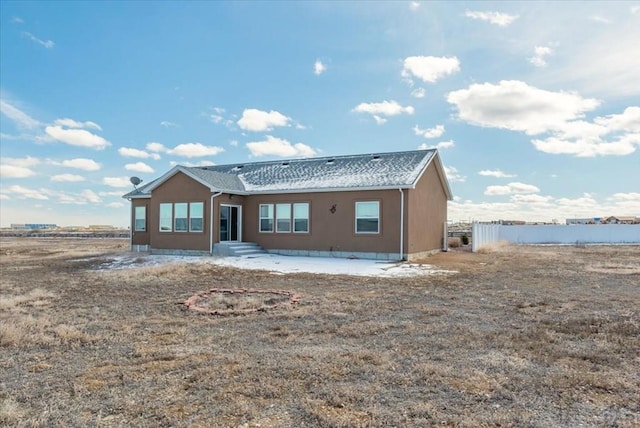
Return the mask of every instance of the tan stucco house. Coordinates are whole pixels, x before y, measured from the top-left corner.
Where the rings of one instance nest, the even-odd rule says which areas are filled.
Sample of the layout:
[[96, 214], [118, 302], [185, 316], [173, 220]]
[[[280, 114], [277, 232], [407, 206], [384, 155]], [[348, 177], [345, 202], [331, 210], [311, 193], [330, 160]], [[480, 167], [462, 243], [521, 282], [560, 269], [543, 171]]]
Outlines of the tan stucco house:
[[228, 245], [253, 242], [268, 252], [280, 254], [369, 258], [389, 260], [414, 259], [442, 249], [446, 239], [447, 201], [453, 199], [437, 149], [400, 152], [341, 156], [195, 167], [176, 166], [161, 177], [124, 195], [131, 203], [131, 250], [158, 253], [200, 253], [227, 254]]

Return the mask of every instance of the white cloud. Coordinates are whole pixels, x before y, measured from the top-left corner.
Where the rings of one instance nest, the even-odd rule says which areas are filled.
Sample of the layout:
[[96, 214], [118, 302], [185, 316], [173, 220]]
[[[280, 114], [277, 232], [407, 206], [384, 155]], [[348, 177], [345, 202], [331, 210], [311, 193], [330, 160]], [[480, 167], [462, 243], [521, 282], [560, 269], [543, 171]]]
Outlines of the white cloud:
[[373, 117], [375, 121], [378, 125], [381, 125], [387, 122], [387, 119], [379, 116], [377, 115], [373, 115]]
[[630, 7], [630, 12], [634, 15], [639, 13], [640, 11], [640, 5], [634, 5]]
[[422, 144], [417, 148], [421, 150], [428, 149], [439, 149], [437, 150], [447, 149], [455, 146], [455, 142], [452, 140], [446, 140], [448, 141], [443, 141], [436, 144], [437, 145], [432, 145], [425, 143]]
[[146, 144], [146, 149], [150, 151], [155, 153], [159, 153], [166, 152], [167, 148], [162, 144], [157, 142], [150, 142]]
[[130, 181], [130, 177], [123, 176], [125, 177], [104, 177], [103, 180], [103, 184], [104, 184], [111, 187], [120, 188], [124, 188], [132, 186], [131, 182]]
[[121, 202], [113, 202], [106, 204], [107, 207], [114, 208], [121, 208], [125, 206], [125, 204]]
[[460, 63], [457, 57], [412, 56], [404, 59], [402, 76], [408, 79], [414, 76], [426, 82], [433, 83], [443, 77], [460, 71]]
[[424, 98], [426, 95], [426, 90], [423, 88], [416, 88], [411, 92], [411, 96], [417, 98]]
[[144, 173], [151, 173], [155, 172], [153, 168], [143, 162], [138, 162], [134, 163], [126, 164], [125, 167], [126, 170]]
[[85, 181], [85, 178], [82, 176], [74, 174], [64, 173], [66, 174], [61, 174], [55, 175], [51, 177], [51, 181], [58, 182], [80, 182]]
[[17, 16], [13, 16], [15, 17], [12, 17], [11, 22], [15, 24], [23, 24], [24, 22], [25, 21], [21, 18]]
[[603, 117], [597, 117], [594, 119], [594, 123], [608, 128], [612, 130], [619, 131], [617, 130], [625, 131], [640, 132], [640, 106], [632, 106], [626, 108], [622, 114], [614, 114]]
[[200, 143], [184, 143], [178, 145], [172, 149], [168, 149], [165, 151], [169, 154], [178, 156], [191, 158], [194, 157], [213, 156], [225, 151], [225, 149], [221, 147], [215, 146], [206, 146]]
[[429, 139], [433, 138], [437, 138], [443, 135], [445, 131], [444, 125], [437, 125], [433, 128], [422, 129], [417, 124], [413, 129], [415, 135], [422, 136]]
[[271, 136], [266, 136], [266, 140], [246, 143], [246, 146], [254, 157], [266, 156], [270, 155], [284, 157], [307, 157], [314, 156], [317, 152], [311, 147], [302, 143], [291, 144], [289, 141]]
[[237, 123], [241, 129], [254, 132], [266, 131], [270, 131], [275, 127], [279, 127], [290, 126], [291, 120], [292, 119], [276, 111], [272, 110], [268, 112], [256, 109], [244, 109], [242, 116]]
[[523, 204], [547, 204], [551, 202], [553, 198], [549, 196], [546, 196], [534, 194], [515, 194], [510, 197], [510, 201]]
[[412, 1], [409, 3], [409, 7], [411, 10], [415, 10], [419, 9], [420, 6], [420, 2], [416, 1]]
[[101, 198], [94, 192], [88, 189], [81, 191], [81, 196], [87, 200], [88, 202], [95, 203], [99, 203], [101, 202]]
[[237, 147], [239, 143], [238, 142], [237, 140], [231, 140], [229, 143], [229, 145], [233, 147]]
[[451, 92], [447, 96], [447, 101], [457, 107], [460, 118], [468, 122], [485, 127], [493, 127], [518, 131], [523, 131], [530, 135], [542, 133], [549, 130], [561, 128], [565, 122], [582, 117], [585, 111], [594, 110], [599, 104], [599, 100], [584, 98], [574, 93], [547, 91], [530, 86], [524, 82], [518, 81], [502, 81], [496, 85], [489, 83], [471, 85], [467, 88]]
[[102, 202], [102, 200], [96, 193], [89, 189], [85, 189], [79, 193], [70, 193], [59, 191], [50, 191], [50, 196], [57, 198], [58, 202], [62, 204], [85, 205], [88, 203], [92, 203], [97, 204]]
[[611, 200], [626, 201], [640, 201], [640, 192], [631, 192], [629, 193], [616, 193], [610, 198]]
[[484, 21], [500, 26], [504, 27], [509, 25], [515, 21], [518, 17], [518, 15], [510, 15], [505, 13], [488, 11], [489, 12], [481, 11], [471, 11], [467, 10], [465, 13], [465, 16], [470, 18]]
[[466, 178], [466, 176], [462, 176], [455, 167], [444, 166], [445, 173], [449, 182], [465, 182]]
[[28, 38], [34, 42], [39, 44], [48, 49], [50, 49], [54, 47], [55, 43], [51, 40], [43, 40], [37, 37], [31, 33], [29, 32], [23, 32], [22, 34], [23, 36]]
[[105, 197], [113, 196], [117, 197], [121, 197], [122, 195], [122, 191], [112, 191], [108, 192], [104, 191], [100, 191], [99, 193], [98, 191], [98, 195]]
[[170, 161], [169, 163], [172, 167], [178, 165], [189, 167], [210, 166], [215, 164], [210, 161], [204, 160], [203, 161], [197, 162], [179, 161], [181, 162], [175, 161]]
[[29, 167], [38, 165], [42, 162], [37, 158], [29, 156], [24, 157], [26, 158], [13, 158], [5, 157], [0, 159], [5, 165], [9, 165], [23, 167]]
[[503, 186], [496, 185], [492, 186], [488, 186], [485, 190], [484, 194], [491, 196], [501, 195], [520, 194], [538, 193], [540, 190], [539, 188], [533, 185], [517, 182], [513, 182]]
[[204, 115], [210, 119], [214, 124], [222, 124], [231, 130], [235, 130], [234, 121], [237, 116], [235, 115], [231, 115], [232, 119], [226, 117], [226, 110], [221, 107], [212, 107], [213, 113], [205, 113]]
[[325, 72], [327, 69], [326, 65], [322, 63], [320, 59], [317, 59], [314, 64], [314, 74], [319, 75]]
[[84, 129], [66, 129], [59, 125], [45, 127], [45, 133], [56, 140], [74, 146], [91, 148], [101, 150], [110, 145], [110, 144], [107, 140]]
[[0, 164], [0, 177], [5, 178], [25, 178], [33, 176], [36, 174], [34, 171], [27, 167], [14, 165], [4, 164]]
[[615, 141], [611, 142], [607, 142], [600, 140], [593, 140], [581, 138], [571, 141], [555, 137], [549, 137], [545, 139], [534, 139], [532, 142], [535, 148], [540, 151], [551, 154], [567, 154], [579, 157], [589, 157], [613, 155], [618, 156], [628, 155], [632, 153], [636, 150], [635, 146], [640, 146], [640, 134], [630, 134], [619, 138]]
[[589, 19], [595, 22], [601, 23], [604, 24], [611, 24], [612, 22], [611, 20], [602, 16], [598, 15], [594, 15], [589, 18]]
[[368, 113], [372, 115], [377, 124], [383, 124], [388, 120], [384, 116], [394, 116], [402, 114], [407, 114], [411, 115], [414, 114], [415, 109], [411, 106], [404, 107], [395, 101], [386, 101], [376, 103], [361, 103], [353, 109], [354, 112], [363, 113]]
[[15, 123], [18, 127], [30, 129], [41, 127], [41, 123], [13, 105], [4, 100], [0, 99], [0, 112]]
[[7, 193], [17, 195], [19, 199], [25, 199], [48, 200], [49, 198], [45, 193], [44, 189], [37, 190], [26, 188], [22, 186], [17, 185], [13, 185], [4, 190], [6, 194]]
[[[162, 157], [157, 153], [149, 153], [143, 150], [132, 148], [122, 147], [118, 149], [118, 153], [122, 156], [126, 157], [130, 157], [146, 159], [150, 158], [158, 161]], [[149, 143], [152, 144], [159, 144], [157, 143]]]
[[76, 159], [66, 160], [62, 161], [61, 165], [67, 167], [79, 169], [87, 171], [97, 171], [101, 169], [101, 164], [91, 159], [83, 158], [74, 158]]
[[64, 118], [62, 119], [58, 119], [54, 121], [54, 125], [71, 128], [80, 129], [85, 128], [97, 130], [101, 131], [103, 129], [96, 123], [91, 121], [81, 122], [68, 118]]
[[534, 46], [534, 57], [529, 58], [529, 62], [533, 64], [534, 66], [539, 67], [543, 67], [547, 66], [547, 63], [545, 57], [549, 56], [549, 55], [553, 54], [553, 50], [549, 47], [545, 46]]
[[482, 176], [487, 176], [499, 178], [510, 178], [515, 177], [518, 175], [505, 173], [500, 170], [480, 170], [478, 174]]
[[178, 124], [173, 122], [167, 121], [162, 121], [161, 120], [160, 125], [166, 128], [174, 128], [179, 126]]
[[7, 195], [4, 193], [0, 193], [0, 200], [10, 200], [11, 198]]

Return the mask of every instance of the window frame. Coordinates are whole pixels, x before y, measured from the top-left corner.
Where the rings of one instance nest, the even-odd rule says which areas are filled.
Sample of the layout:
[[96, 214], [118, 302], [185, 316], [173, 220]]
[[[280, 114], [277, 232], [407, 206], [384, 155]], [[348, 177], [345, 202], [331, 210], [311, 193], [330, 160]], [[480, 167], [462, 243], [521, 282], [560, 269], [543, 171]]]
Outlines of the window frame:
[[[273, 233], [275, 229], [275, 209], [273, 203], [269, 203], [265, 204], [259, 204], [258, 229], [259, 233]], [[263, 231], [263, 220], [270, 220], [270, 230], [264, 229]], [[262, 208], [266, 206], [268, 211], [267, 216], [262, 216]]]
[[[173, 204], [173, 223], [174, 231], [182, 233], [188, 231], [189, 205], [187, 202], [178, 202]], [[184, 216], [178, 217], [178, 212], [179, 208], [181, 212], [184, 208]], [[178, 228], [178, 221], [180, 220], [184, 221], [184, 225]]]
[[[291, 210], [292, 208], [292, 204], [288, 202], [286, 203], [275, 203], [275, 229], [276, 233], [291, 233], [292, 229], [292, 214]], [[288, 228], [280, 230], [280, 221], [288, 221]], [[286, 215], [282, 216], [278, 213], [281, 207], [283, 214], [286, 210]]]
[[[143, 205], [139, 206], [135, 206], [134, 209], [134, 232], [146, 232], [146, 205]], [[142, 223], [142, 227], [138, 227], [138, 223], [141, 219]], [[142, 218], [139, 217], [139, 208], [142, 212]]]
[[[190, 202], [188, 208], [188, 224], [189, 232], [193, 232], [198, 233], [204, 232], [204, 202]], [[199, 206], [200, 216], [195, 218], [193, 214], [194, 208], [193, 210], [194, 206]], [[193, 227], [193, 220], [199, 220], [201, 221], [199, 230]]]
[[[381, 233], [381, 213], [380, 206], [381, 204], [379, 200], [371, 200], [367, 201], [355, 201], [355, 210], [354, 214], [355, 219], [354, 230], [357, 235], [377, 235]], [[377, 208], [377, 216], [375, 217], [359, 215], [358, 211], [358, 207], [366, 204], [376, 204]], [[358, 223], [359, 220], [369, 220], [375, 218], [377, 221], [377, 231], [371, 231], [359, 230]]]
[[[159, 231], [163, 233], [173, 232], [173, 203], [159, 203]], [[163, 211], [167, 211], [166, 210], [167, 207], [169, 210], [169, 216], [167, 217], [165, 212], [163, 218]], [[163, 230], [163, 219], [165, 226], [168, 219], [168, 228]], [[163, 206], [165, 209], [163, 210]]]
[[[300, 202], [292, 204], [292, 229], [293, 233], [310, 233], [310, 206], [309, 202]], [[306, 206], [306, 217], [296, 217], [296, 206]], [[297, 220], [306, 220], [306, 230], [297, 230]]]

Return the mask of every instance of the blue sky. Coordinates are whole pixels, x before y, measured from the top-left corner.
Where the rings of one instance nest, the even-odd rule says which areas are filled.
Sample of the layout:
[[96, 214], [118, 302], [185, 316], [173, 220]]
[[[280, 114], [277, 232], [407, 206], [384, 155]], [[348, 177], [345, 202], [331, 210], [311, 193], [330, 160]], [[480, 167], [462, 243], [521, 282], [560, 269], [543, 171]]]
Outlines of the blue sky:
[[423, 147], [438, 147], [456, 199], [449, 204], [449, 220], [522, 219], [532, 221], [611, 215], [640, 215], [640, 2], [105, 2], [0, 2], [0, 95], [1, 127], [0, 224], [45, 222], [66, 225], [108, 224], [128, 227], [128, 202], [120, 197], [132, 188], [128, 178], [135, 175], [148, 182], [176, 165], [222, 164], [286, 158], [411, 150]]

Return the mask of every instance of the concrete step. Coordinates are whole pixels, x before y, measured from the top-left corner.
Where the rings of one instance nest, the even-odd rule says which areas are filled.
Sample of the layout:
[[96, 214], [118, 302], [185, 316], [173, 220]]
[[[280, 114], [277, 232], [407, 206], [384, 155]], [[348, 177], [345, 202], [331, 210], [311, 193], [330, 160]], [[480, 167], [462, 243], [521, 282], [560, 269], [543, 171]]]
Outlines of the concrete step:
[[266, 254], [265, 250], [263, 249], [255, 243], [247, 242], [223, 242], [214, 245], [214, 254], [222, 256], [242, 256], [256, 254]]

